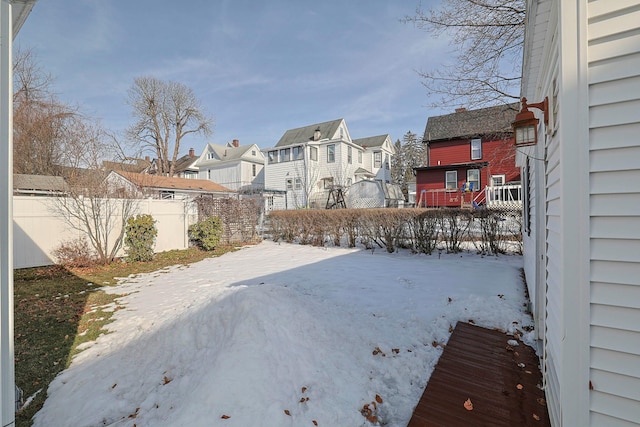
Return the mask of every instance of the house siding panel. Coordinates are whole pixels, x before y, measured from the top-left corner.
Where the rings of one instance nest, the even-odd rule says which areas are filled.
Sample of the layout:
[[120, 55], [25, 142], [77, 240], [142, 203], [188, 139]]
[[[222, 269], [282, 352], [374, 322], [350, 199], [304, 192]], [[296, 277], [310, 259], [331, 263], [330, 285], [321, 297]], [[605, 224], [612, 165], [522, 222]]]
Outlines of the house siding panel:
[[[640, 309], [640, 286], [634, 285], [615, 284], [602, 282], [592, 282], [591, 297], [592, 304], [601, 304], [613, 306], [626, 307], [637, 309]], [[640, 377], [640, 371], [638, 376]]]
[[592, 260], [605, 261], [620, 261], [625, 262], [640, 263], [640, 240], [632, 239], [591, 239], [591, 256]]
[[606, 194], [611, 192], [614, 187], [617, 194], [633, 193], [637, 192], [637, 188], [639, 184], [635, 180], [637, 177], [635, 171], [629, 170], [625, 171], [593, 172], [590, 177], [591, 194]]
[[456, 163], [471, 162], [471, 149], [469, 140], [453, 140], [451, 141], [446, 141], [430, 142], [429, 162], [429, 166], [448, 165]]
[[607, 217], [592, 217], [591, 222], [591, 238], [615, 238], [640, 239], [640, 216], [611, 216]]
[[640, 406], [637, 405], [637, 399], [626, 399], [620, 396], [601, 392], [594, 390], [591, 394], [591, 407], [593, 412], [601, 415], [607, 422], [603, 424], [596, 424], [592, 421], [593, 426], [604, 426], [608, 427], [620, 425], [637, 425], [637, 422], [640, 417]]
[[637, 76], [637, 71], [636, 70], [640, 68], [640, 55], [636, 54], [632, 54], [624, 57], [608, 59], [597, 63], [593, 63], [590, 68], [589, 81], [590, 84], [594, 84]]
[[[588, 51], [590, 77], [589, 96], [590, 195], [591, 283], [591, 379], [594, 389], [590, 395], [591, 425], [629, 425], [640, 422], [640, 286], [640, 241], [639, 220], [640, 192], [636, 183], [640, 182], [638, 133], [640, 129], [638, 113], [640, 106], [640, 73], [637, 65], [640, 61], [640, 12], [637, 8], [638, 2], [619, 1], [613, 2], [598, 1], [589, 4], [590, 19], [588, 27], [589, 46]], [[635, 10], [623, 9], [634, 5]]]
[[616, 148], [631, 147], [636, 147], [638, 143], [637, 138], [640, 133], [640, 123], [630, 123], [613, 127], [607, 127], [595, 129], [591, 129], [589, 137], [589, 143], [591, 150], [598, 150], [603, 149], [607, 150]]

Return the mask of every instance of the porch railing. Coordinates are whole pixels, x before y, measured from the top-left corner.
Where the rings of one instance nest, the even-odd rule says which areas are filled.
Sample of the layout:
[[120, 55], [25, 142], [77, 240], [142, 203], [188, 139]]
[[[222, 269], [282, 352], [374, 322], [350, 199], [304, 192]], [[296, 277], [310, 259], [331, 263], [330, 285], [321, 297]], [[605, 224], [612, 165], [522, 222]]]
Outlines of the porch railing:
[[486, 186], [482, 191], [465, 193], [457, 189], [453, 190], [439, 189], [422, 190], [417, 196], [416, 207], [465, 207], [474, 208], [481, 206], [507, 208], [520, 208], [522, 205], [522, 186], [519, 184], [508, 184], [497, 186]]
[[522, 184], [505, 184], [507, 185], [490, 186], [485, 187], [485, 195], [486, 205], [489, 207], [509, 207], [518, 208], [522, 206]]

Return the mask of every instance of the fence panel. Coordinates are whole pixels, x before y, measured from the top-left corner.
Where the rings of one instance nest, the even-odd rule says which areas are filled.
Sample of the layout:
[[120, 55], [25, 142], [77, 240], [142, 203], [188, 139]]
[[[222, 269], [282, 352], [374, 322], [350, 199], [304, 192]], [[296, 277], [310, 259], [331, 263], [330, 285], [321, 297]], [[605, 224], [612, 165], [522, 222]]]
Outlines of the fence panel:
[[[70, 227], [54, 209], [55, 199], [48, 197], [13, 196], [13, 205], [14, 243], [13, 241], [14, 268], [24, 268], [55, 264], [55, 258], [51, 253], [63, 242], [72, 240], [82, 237], [82, 233]], [[155, 252], [160, 252], [175, 249], [185, 249], [189, 245], [187, 234], [188, 226], [197, 220], [197, 208], [191, 203], [179, 200], [157, 200], [145, 199], [140, 201], [136, 210], [135, 214], [149, 214], [155, 219], [158, 232], [156, 241]], [[121, 250], [119, 255], [123, 255], [125, 251]]]

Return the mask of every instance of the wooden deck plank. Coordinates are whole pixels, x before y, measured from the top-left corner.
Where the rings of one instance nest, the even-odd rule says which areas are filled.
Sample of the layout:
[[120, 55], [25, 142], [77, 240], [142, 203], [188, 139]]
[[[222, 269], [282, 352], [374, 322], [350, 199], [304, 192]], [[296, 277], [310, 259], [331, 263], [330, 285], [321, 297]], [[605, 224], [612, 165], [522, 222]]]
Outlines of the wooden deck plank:
[[[489, 426], [493, 427], [528, 426], [550, 427], [544, 392], [539, 386], [541, 382], [541, 376], [538, 365], [538, 358], [533, 349], [521, 343], [517, 346], [512, 346], [507, 343], [515, 338], [502, 332], [459, 322], [453, 332], [437, 364], [409, 423], [408, 427], [448, 427]], [[473, 410], [465, 410], [464, 403], [469, 398], [473, 405]]]

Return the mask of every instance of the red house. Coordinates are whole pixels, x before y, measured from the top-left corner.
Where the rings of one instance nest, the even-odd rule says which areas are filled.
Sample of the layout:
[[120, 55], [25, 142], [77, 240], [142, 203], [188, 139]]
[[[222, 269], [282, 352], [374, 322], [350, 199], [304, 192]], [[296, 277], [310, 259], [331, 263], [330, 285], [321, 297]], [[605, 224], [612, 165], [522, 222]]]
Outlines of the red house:
[[518, 110], [519, 103], [473, 110], [457, 109], [456, 113], [428, 118], [423, 141], [427, 149], [427, 165], [414, 168], [416, 175], [416, 207], [478, 207], [497, 200], [519, 202], [520, 198], [520, 170], [515, 164], [515, 156], [516, 152], [511, 125]]

